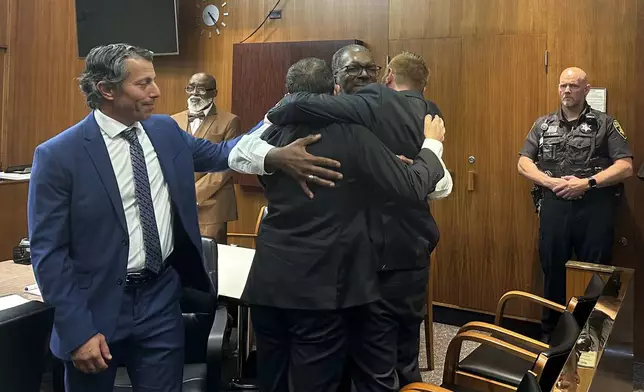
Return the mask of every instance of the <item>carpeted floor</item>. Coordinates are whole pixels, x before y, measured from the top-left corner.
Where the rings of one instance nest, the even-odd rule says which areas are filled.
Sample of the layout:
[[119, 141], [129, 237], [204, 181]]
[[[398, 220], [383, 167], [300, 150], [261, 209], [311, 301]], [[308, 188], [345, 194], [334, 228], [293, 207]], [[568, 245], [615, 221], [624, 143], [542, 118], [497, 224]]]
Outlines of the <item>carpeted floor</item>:
[[[432, 372], [427, 370], [427, 356], [424, 348], [425, 344], [424, 328], [421, 328], [421, 350], [419, 360], [424, 382], [440, 385], [442, 381], [443, 373], [443, 365], [449, 343], [458, 331], [458, 327], [444, 324], [434, 323], [434, 362], [435, 368]], [[644, 392], [644, 363], [636, 363], [634, 366], [634, 392]], [[478, 345], [475, 343], [464, 343], [461, 353], [461, 358], [467, 356]]]

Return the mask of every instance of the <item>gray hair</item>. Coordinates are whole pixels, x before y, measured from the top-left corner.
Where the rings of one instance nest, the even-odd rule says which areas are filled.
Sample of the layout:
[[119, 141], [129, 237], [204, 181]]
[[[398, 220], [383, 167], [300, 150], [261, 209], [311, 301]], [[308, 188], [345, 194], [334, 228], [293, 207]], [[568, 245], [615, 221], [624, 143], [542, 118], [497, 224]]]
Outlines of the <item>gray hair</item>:
[[368, 48], [362, 45], [354, 44], [349, 45], [345, 46], [336, 51], [332, 58], [332, 70], [334, 74], [338, 72], [340, 68], [343, 68], [342, 62], [342, 58], [347, 54], [351, 52], [371, 52]]
[[78, 79], [79, 85], [81, 90], [86, 97], [86, 103], [92, 109], [97, 109], [102, 101], [103, 97], [98, 88], [98, 83], [103, 82], [112, 88], [119, 89], [122, 85], [123, 81], [127, 78], [128, 74], [125, 63], [125, 60], [133, 58], [140, 58], [153, 62], [153, 53], [149, 50], [126, 44], [120, 43], [94, 47], [85, 58], [85, 67]]
[[326, 61], [318, 58], [311, 57], [302, 59], [291, 66], [288, 70], [286, 76], [286, 86], [288, 93], [304, 92], [332, 94], [334, 89], [334, 80], [333, 75]]

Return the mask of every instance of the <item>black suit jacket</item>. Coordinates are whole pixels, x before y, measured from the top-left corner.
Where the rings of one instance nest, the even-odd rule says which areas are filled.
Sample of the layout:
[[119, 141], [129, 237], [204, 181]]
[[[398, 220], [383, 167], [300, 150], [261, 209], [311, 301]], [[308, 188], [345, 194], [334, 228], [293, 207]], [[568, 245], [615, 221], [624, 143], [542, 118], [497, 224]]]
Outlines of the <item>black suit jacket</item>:
[[[389, 148], [395, 153], [411, 157], [417, 155], [424, 139], [424, 117], [428, 114], [442, 116], [437, 106], [432, 102], [426, 100], [420, 92], [410, 90], [398, 92], [383, 85], [374, 83], [366, 86], [354, 95], [343, 94], [336, 96], [301, 93], [286, 96], [278, 106], [269, 112], [268, 119], [275, 124], [308, 124], [330, 121], [359, 124], [368, 128]], [[429, 255], [437, 245], [439, 238], [439, 231], [426, 200], [411, 202], [397, 202], [387, 198], [382, 198], [381, 206], [373, 210], [372, 214], [383, 217], [380, 221], [374, 218], [370, 229], [382, 260], [378, 268], [382, 270], [401, 270], [427, 267], [429, 261]]]
[[369, 207], [379, 194], [402, 201], [422, 201], [444, 174], [440, 162], [434, 153], [427, 149], [421, 150], [412, 166], [403, 163], [366, 128], [351, 124], [331, 124], [321, 128], [298, 125], [281, 127], [273, 126], [266, 131], [263, 137], [272, 145], [283, 146], [301, 137], [320, 132], [322, 136], [320, 141], [306, 148], [313, 154], [341, 161], [343, 178], [334, 188], [315, 187], [313, 200], [306, 197], [296, 182], [281, 171], [262, 178], [268, 203], [268, 212], [262, 223], [256, 244], [256, 253], [244, 294], [243, 299], [251, 304], [293, 309], [341, 309], [379, 300], [375, 263], [377, 259], [368, 230]]

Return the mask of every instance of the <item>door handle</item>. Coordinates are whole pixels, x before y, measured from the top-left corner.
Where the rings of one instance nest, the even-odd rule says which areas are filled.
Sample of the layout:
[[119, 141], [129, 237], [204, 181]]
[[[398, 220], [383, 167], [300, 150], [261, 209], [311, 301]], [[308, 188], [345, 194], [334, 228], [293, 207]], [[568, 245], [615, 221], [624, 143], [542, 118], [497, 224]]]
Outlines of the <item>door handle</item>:
[[471, 192], [474, 191], [475, 185], [475, 172], [473, 171], [468, 171], [467, 186], [467, 190]]

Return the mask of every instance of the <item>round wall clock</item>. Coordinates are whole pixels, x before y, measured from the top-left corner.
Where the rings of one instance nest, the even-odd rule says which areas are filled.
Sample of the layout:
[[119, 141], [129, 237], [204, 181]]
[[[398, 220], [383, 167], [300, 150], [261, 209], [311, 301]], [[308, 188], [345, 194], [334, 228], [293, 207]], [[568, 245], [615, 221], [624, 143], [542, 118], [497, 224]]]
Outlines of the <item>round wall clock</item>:
[[201, 28], [201, 35], [207, 32], [210, 39], [213, 31], [219, 36], [221, 33], [220, 29], [225, 28], [227, 24], [222, 20], [230, 14], [224, 10], [228, 2], [224, 2], [218, 5], [212, 2], [204, 0], [197, 1], [197, 7], [199, 10], [197, 17], [197, 28]]

